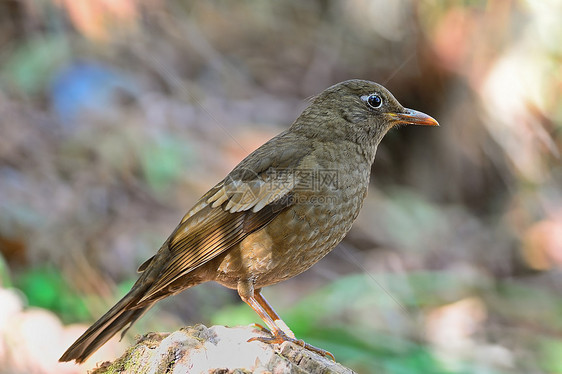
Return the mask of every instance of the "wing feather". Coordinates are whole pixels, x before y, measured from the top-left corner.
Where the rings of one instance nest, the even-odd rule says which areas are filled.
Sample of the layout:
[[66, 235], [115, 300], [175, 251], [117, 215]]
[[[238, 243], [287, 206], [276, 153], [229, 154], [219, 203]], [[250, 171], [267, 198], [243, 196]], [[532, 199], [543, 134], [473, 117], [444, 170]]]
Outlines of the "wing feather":
[[[151, 263], [156, 261], [163, 265], [154, 282], [137, 305], [140, 307], [145, 304], [170, 293], [175, 281], [237, 244], [247, 236], [265, 226], [281, 212], [292, 204], [293, 191], [298, 182], [297, 178], [286, 178], [286, 172], [276, 172], [285, 169], [308, 154], [311, 150], [302, 146], [291, 146], [291, 142], [283, 142], [285, 148], [279, 149], [278, 138], [292, 136], [287, 132], [269, 141], [244, 160], [223, 180], [206, 193], [182, 219], [159, 253], [139, 267], [139, 271], [145, 271]], [[157, 256], [166, 256], [164, 261], [157, 261]], [[277, 157], [271, 157], [273, 147], [276, 151]]]

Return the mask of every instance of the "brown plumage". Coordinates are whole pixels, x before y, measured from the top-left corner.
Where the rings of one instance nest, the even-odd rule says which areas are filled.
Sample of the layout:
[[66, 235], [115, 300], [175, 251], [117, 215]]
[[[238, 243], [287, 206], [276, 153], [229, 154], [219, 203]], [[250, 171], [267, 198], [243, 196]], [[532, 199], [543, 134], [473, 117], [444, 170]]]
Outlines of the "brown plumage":
[[359, 212], [367, 192], [371, 168], [378, 144], [389, 129], [398, 124], [438, 125], [434, 119], [422, 113], [402, 107], [385, 87], [369, 81], [351, 80], [334, 85], [316, 96], [290, 128], [270, 140], [248, 156], [220, 182], [204, 195], [184, 217], [156, 254], [139, 267], [141, 275], [129, 293], [88, 329], [63, 355], [60, 360], [82, 362], [121, 329], [128, 327], [158, 300], [204, 282], [215, 281], [227, 287], [238, 290], [240, 297], [257, 312], [272, 332], [272, 338], [255, 338], [262, 341], [273, 343], [291, 340], [320, 353], [329, 354], [298, 340], [260, 294], [261, 288], [295, 276], [306, 270], [333, 249], [345, 236]]

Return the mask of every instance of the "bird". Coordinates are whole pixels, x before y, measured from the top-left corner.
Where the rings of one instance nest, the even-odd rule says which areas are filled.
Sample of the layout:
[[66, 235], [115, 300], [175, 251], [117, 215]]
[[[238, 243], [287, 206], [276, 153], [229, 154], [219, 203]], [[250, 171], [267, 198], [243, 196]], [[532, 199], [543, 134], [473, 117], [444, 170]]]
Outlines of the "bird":
[[204, 194], [185, 215], [157, 252], [137, 269], [140, 275], [129, 292], [90, 327], [66, 350], [59, 360], [82, 363], [119, 331], [124, 335], [131, 325], [158, 301], [204, 282], [213, 281], [238, 292], [239, 297], [254, 310], [269, 329], [269, 336], [258, 336], [250, 339], [272, 344], [290, 341], [318, 353], [332, 357], [331, 353], [299, 340], [274, 310], [261, 293], [263, 288], [291, 278], [308, 269], [331, 251], [347, 234], [358, 215], [367, 194], [371, 171], [378, 145], [389, 130], [398, 125], [440, 126], [435, 119], [424, 113], [403, 107], [384, 86], [370, 81], [353, 79], [335, 84], [310, 99], [310, 103], [288, 129], [275, 136], [247, 156], [221, 181]]

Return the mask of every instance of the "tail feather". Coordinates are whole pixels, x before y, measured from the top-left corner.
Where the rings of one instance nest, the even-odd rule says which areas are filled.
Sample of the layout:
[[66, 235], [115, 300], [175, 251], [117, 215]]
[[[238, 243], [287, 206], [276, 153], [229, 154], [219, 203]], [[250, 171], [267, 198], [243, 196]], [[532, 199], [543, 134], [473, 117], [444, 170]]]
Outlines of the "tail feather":
[[114, 306], [88, 329], [85, 333], [76, 340], [58, 360], [62, 362], [74, 360], [78, 363], [82, 363], [100, 347], [118, 332], [126, 326], [131, 325], [147, 311], [152, 305], [152, 304], [139, 308], [135, 308], [135, 304], [139, 297], [139, 292], [134, 288], [126, 295]]

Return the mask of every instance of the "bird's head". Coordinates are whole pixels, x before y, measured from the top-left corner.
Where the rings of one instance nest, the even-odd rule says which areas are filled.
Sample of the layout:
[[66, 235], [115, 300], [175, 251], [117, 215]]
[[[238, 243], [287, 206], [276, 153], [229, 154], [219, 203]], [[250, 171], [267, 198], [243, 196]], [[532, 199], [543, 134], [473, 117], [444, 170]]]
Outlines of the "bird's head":
[[332, 86], [313, 98], [311, 103], [295, 123], [293, 127], [306, 129], [307, 132], [320, 138], [326, 135], [333, 138], [338, 136], [343, 139], [351, 140], [363, 144], [371, 144], [376, 146], [389, 129], [397, 125], [415, 125], [438, 126], [438, 122], [427, 114], [411, 109], [404, 108], [384, 86], [373, 82], [362, 80], [348, 80]]

